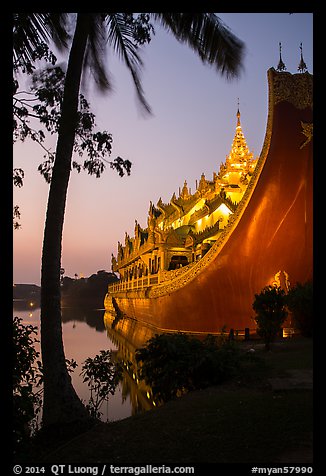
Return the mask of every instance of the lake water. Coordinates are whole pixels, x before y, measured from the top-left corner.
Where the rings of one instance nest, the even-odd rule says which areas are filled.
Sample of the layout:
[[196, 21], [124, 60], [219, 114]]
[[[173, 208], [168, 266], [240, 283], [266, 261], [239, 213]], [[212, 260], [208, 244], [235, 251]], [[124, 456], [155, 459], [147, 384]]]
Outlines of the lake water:
[[[90, 309], [62, 308], [63, 334], [65, 353], [67, 359], [73, 359], [79, 364], [72, 374], [73, 384], [80, 398], [87, 403], [89, 399], [89, 390], [87, 384], [83, 382], [80, 374], [83, 362], [89, 357], [93, 357], [102, 350], [112, 350], [116, 358], [121, 360], [124, 364], [123, 378], [114, 395], [110, 396], [109, 401], [104, 403], [101, 409], [103, 421], [110, 421], [121, 420], [137, 413], [145, 411], [155, 406], [150, 389], [142, 381], [138, 381], [135, 371], [134, 352], [137, 347], [141, 347], [153, 334], [150, 329], [139, 325], [136, 321], [129, 319], [123, 319], [116, 324], [113, 316], [101, 309]], [[40, 308], [27, 303], [19, 302], [14, 302], [13, 311], [14, 316], [22, 317], [24, 324], [31, 324], [40, 328]], [[36, 344], [36, 348], [40, 351], [40, 344]]]

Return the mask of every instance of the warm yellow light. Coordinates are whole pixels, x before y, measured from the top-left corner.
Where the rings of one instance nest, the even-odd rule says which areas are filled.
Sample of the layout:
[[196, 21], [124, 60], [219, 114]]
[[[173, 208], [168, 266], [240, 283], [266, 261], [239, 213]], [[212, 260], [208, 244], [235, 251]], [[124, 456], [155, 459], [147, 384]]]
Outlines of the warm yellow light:
[[30, 307], [33, 307], [34, 303], [32, 302], [30, 302]]
[[230, 211], [228, 207], [223, 203], [223, 205], [222, 203], [218, 209], [218, 211], [222, 213], [224, 215], [229, 215], [230, 213]]
[[283, 338], [292, 338], [295, 333], [294, 329], [292, 328], [283, 328], [283, 332], [282, 334]]

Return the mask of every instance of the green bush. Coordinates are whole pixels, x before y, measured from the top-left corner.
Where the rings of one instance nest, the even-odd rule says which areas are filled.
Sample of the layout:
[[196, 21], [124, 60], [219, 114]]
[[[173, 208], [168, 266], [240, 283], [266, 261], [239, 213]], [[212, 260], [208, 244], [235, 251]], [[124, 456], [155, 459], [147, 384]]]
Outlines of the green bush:
[[220, 383], [231, 377], [237, 370], [240, 362], [238, 349], [233, 342], [219, 340], [213, 336], [209, 336], [203, 341], [185, 334], [180, 333], [176, 334], [166, 334], [156, 335], [148, 341], [145, 347], [136, 350], [135, 357], [139, 368], [138, 372], [139, 378], [144, 380], [151, 387], [155, 400], [162, 402], [167, 401], [191, 390], [202, 388]]
[[292, 314], [294, 322], [295, 327], [300, 331], [303, 336], [307, 337], [311, 337], [313, 333], [313, 285], [312, 281], [307, 281], [305, 284], [298, 283], [293, 287], [289, 291], [287, 297], [287, 304], [288, 308]]
[[286, 309], [286, 302], [285, 291], [279, 287], [273, 286], [266, 286], [259, 294], [255, 294], [255, 299], [252, 306], [256, 314], [255, 320], [257, 325], [257, 334], [262, 337], [265, 343], [266, 349], [270, 349], [270, 344], [274, 341], [277, 336], [281, 334], [282, 330], [282, 325], [287, 317], [288, 313]]

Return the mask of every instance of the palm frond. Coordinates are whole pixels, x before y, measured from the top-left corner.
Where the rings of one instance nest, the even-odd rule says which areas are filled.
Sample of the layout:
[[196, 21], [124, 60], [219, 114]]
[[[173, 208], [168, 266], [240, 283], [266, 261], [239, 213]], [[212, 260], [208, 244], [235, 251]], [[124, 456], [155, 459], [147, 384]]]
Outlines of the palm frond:
[[143, 65], [142, 59], [138, 53], [138, 48], [133, 40], [134, 31], [131, 24], [125, 21], [125, 13], [110, 13], [107, 18], [108, 28], [108, 41], [118, 55], [123, 61], [129, 70], [131, 74], [136, 90], [137, 96], [143, 109], [148, 113], [151, 113], [151, 109], [145, 98], [140, 77], [140, 71]]
[[89, 13], [87, 16], [89, 33], [88, 36], [88, 41], [85, 58], [85, 64], [89, 67], [97, 85], [101, 91], [109, 90], [112, 89], [111, 82], [109, 78], [109, 74], [105, 66], [107, 61], [106, 56], [107, 36], [106, 27], [105, 15], [98, 13]]
[[69, 14], [65, 13], [48, 13], [47, 23], [52, 40], [58, 49], [62, 50], [68, 47], [67, 43], [71, 38], [67, 28], [68, 22]]
[[67, 41], [69, 37], [65, 27], [66, 19], [66, 14], [32, 13], [13, 13], [13, 52], [14, 62], [19, 61], [26, 64], [33, 61], [35, 50], [43, 43], [49, 43], [50, 40], [53, 40], [58, 48], [61, 49], [67, 46]]
[[224, 24], [220, 18], [213, 13], [151, 13], [152, 17], [166, 29], [173, 34], [178, 41], [188, 44], [199, 56], [204, 63], [212, 65], [223, 75], [229, 79], [240, 76], [240, 72], [243, 67], [244, 43], [233, 34]]

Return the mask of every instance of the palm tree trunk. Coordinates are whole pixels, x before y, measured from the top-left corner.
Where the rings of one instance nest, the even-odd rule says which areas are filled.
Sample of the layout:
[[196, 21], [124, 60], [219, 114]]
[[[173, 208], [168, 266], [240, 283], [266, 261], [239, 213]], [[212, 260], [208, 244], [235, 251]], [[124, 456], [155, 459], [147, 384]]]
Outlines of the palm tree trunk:
[[44, 376], [43, 426], [73, 421], [88, 418], [88, 413], [76, 393], [67, 370], [62, 335], [60, 275], [62, 244], [62, 237], [66, 199], [70, 173], [77, 117], [79, 92], [84, 57], [88, 35], [87, 15], [78, 13], [75, 33], [69, 57], [61, 114], [61, 118], [56, 149], [56, 153], [49, 193], [43, 244], [41, 280], [41, 345]]

